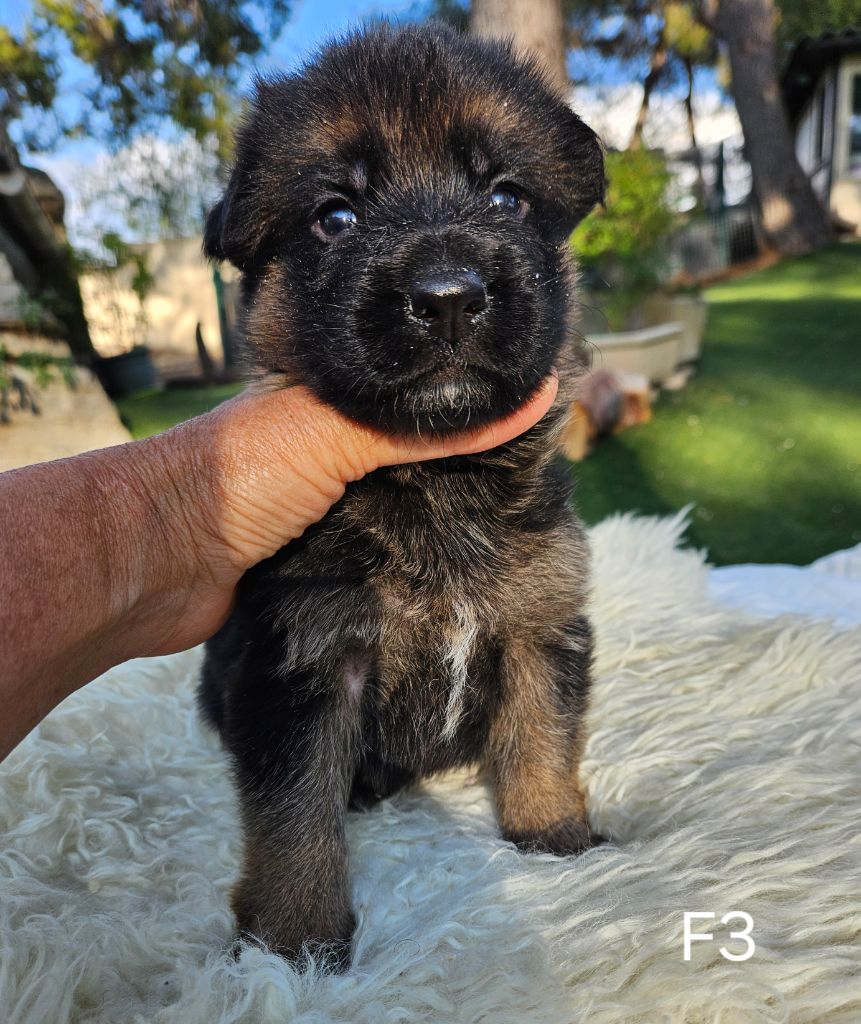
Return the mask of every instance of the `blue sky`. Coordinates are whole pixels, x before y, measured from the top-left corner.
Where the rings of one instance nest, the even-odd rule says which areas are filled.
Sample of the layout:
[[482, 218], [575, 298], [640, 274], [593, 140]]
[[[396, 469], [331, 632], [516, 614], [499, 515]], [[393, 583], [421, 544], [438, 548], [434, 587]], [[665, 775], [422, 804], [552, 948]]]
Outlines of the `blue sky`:
[[[295, 0], [290, 18], [282, 37], [277, 43], [275, 49], [280, 59], [286, 62], [295, 61], [299, 54], [323, 40], [326, 36], [366, 17], [381, 14], [395, 17], [408, 15], [415, 6], [414, 0]], [[2, 22], [14, 30], [19, 29], [32, 9], [31, 0], [5, 0]]]
[[[256, 62], [255, 68], [289, 68], [298, 64], [311, 51], [332, 35], [358, 25], [365, 19], [375, 17], [408, 18], [421, 8], [417, 0], [295, 0], [290, 15], [281, 34], [272, 44], [267, 54]], [[88, 73], [69, 53], [62, 59], [63, 79], [59, 104], [73, 114], [79, 101], [76, 94], [84, 83]], [[86, 160], [104, 149], [101, 145], [91, 140], [63, 141], [52, 153], [52, 157]], [[2, 22], [14, 32], [21, 29], [32, 9], [31, 0], [4, 0]], [[33, 162], [43, 163], [37, 156]]]
[[267, 66], [293, 66], [306, 54], [330, 36], [375, 15], [386, 16], [391, 18], [408, 17], [416, 8], [415, 0], [374, 0], [299, 0], [295, 7], [283, 32], [273, 48]]

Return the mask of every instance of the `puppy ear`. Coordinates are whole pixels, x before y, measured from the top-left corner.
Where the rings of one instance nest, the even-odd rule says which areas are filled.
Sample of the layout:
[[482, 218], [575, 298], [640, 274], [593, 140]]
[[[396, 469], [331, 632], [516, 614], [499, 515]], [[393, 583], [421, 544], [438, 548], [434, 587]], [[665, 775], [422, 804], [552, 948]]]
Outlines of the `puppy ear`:
[[[255, 257], [265, 237], [267, 228], [267, 216], [264, 208], [265, 198], [255, 173], [244, 160], [235, 166], [224, 194], [206, 218], [203, 241], [203, 253], [211, 259], [219, 261], [228, 260], [241, 270], [246, 270]], [[240, 177], [244, 185], [240, 189]]]
[[248, 196], [244, 204], [236, 201], [236, 185], [237, 169], [234, 168], [230, 181], [221, 199], [211, 210], [206, 219], [203, 240], [203, 253], [211, 259], [218, 261], [228, 260], [241, 270], [245, 269], [252, 259], [259, 240], [255, 229], [260, 223], [259, 211], [254, 211]]
[[604, 166], [604, 148], [597, 134], [570, 109], [566, 107], [563, 146], [571, 170], [570, 187], [571, 206], [578, 223], [597, 205], [603, 203], [606, 185]]
[[228, 260], [243, 271], [253, 262], [280, 212], [271, 201], [273, 187], [267, 180], [268, 153], [271, 141], [287, 134], [283, 119], [288, 104], [288, 80], [287, 76], [269, 81], [261, 78], [256, 81], [254, 94], [240, 121], [236, 137], [235, 162], [222, 198], [211, 210], [205, 222], [203, 245], [205, 255], [214, 260]]

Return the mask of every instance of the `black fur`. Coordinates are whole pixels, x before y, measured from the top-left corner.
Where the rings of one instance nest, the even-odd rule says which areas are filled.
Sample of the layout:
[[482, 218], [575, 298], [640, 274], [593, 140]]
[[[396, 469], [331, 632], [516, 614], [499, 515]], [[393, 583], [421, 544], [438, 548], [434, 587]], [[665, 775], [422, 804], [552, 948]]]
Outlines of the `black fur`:
[[[469, 39], [435, 26], [395, 30], [382, 26], [329, 46], [298, 75], [262, 80], [238, 138], [236, 163], [224, 197], [208, 218], [204, 245], [211, 258], [232, 260], [243, 272], [244, 334], [253, 364], [288, 385], [300, 381], [343, 412], [394, 433], [438, 433], [490, 421], [515, 409], [556, 365], [563, 380], [556, 408], [520, 439], [485, 454], [378, 471], [351, 486], [325, 519], [242, 580], [234, 614], [207, 647], [200, 704], [233, 756], [246, 836], [245, 865], [233, 899], [240, 927], [288, 956], [298, 956], [304, 944], [325, 945], [346, 963], [353, 920], [349, 905], [343, 818], [348, 801], [362, 807], [427, 774], [477, 760], [495, 776], [502, 831], [524, 847], [574, 853], [590, 841], [576, 772], [588, 693], [591, 635], [583, 611], [588, 559], [581, 529], [571, 511], [567, 474], [553, 463], [554, 449], [577, 360], [571, 333], [572, 288], [567, 237], [603, 193], [602, 155], [596, 137], [546, 86], [539, 71], [500, 44]], [[488, 302], [452, 344], [432, 335], [410, 302], [411, 287], [425, 273], [455, 274], [466, 269], [483, 280]], [[323, 237], [318, 217], [335, 203], [355, 210], [356, 225], [334, 238]], [[516, 216], [489, 200], [501, 182], [520, 199]]]

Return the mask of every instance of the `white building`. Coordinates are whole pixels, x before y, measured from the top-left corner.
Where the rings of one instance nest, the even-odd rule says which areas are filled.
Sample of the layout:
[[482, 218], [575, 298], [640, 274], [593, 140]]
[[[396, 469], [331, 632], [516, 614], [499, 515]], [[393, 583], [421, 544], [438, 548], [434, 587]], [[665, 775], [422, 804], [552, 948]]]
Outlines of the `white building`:
[[861, 235], [861, 30], [848, 29], [839, 33], [828, 33], [818, 38], [801, 40], [793, 53], [782, 81], [784, 97], [794, 131], [797, 155], [816, 192], [838, 219], [855, 228], [856, 234]]

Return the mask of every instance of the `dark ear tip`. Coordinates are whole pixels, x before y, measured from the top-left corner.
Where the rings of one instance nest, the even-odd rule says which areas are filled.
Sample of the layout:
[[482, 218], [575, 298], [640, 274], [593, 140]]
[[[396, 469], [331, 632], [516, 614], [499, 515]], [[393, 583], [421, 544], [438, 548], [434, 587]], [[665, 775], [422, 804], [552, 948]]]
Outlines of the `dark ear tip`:
[[205, 223], [202, 246], [204, 255], [210, 259], [220, 261], [226, 259], [223, 247], [223, 238], [225, 203], [223, 198], [210, 210]]

